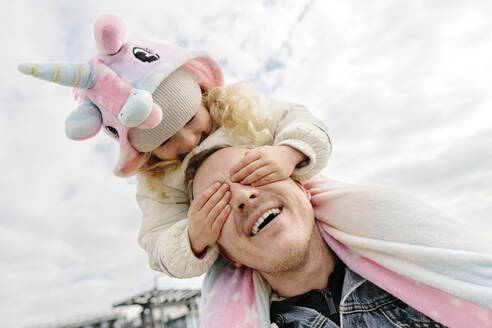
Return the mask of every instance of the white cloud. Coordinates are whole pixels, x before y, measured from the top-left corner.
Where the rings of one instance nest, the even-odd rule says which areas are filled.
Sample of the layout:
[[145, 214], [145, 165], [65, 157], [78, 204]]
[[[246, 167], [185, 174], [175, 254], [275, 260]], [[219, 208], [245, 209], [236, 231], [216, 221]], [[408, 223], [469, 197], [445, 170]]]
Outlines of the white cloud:
[[[4, 28], [0, 33], [2, 43], [0, 93], [1, 196], [0, 201], [0, 288], [2, 292], [0, 315], [5, 326], [16, 327], [47, 322], [73, 315], [104, 310], [114, 302], [151, 286], [155, 273], [148, 268], [146, 255], [136, 243], [140, 214], [134, 199], [134, 181], [112, 177], [112, 170], [117, 158], [117, 148], [104, 134], [83, 142], [73, 142], [66, 139], [63, 132], [64, 118], [75, 105], [69, 89], [44, 83], [19, 74], [15, 67], [19, 61], [86, 61], [95, 53], [91, 25], [100, 13], [113, 12], [123, 17], [131, 34], [207, 50], [221, 61], [228, 81], [251, 79], [269, 96], [305, 104], [329, 126], [334, 143], [334, 154], [325, 172], [334, 178], [355, 182], [383, 184], [409, 191], [441, 209], [490, 229], [492, 171], [490, 142], [492, 123], [490, 86], [492, 77], [491, 4], [486, 1], [380, 1], [376, 3], [358, 0], [341, 2], [315, 1], [256, 1], [232, 3], [224, 0], [164, 2], [155, 0], [136, 5], [131, 1], [39, 2], [25, 0], [12, 2], [0, 11]], [[162, 278], [160, 286], [199, 287], [200, 279], [189, 281]]]

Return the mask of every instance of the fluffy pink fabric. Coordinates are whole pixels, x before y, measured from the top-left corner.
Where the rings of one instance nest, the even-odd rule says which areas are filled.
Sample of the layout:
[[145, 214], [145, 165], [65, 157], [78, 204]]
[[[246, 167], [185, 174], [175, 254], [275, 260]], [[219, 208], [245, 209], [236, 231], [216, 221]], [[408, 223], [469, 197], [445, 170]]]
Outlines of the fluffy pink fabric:
[[345, 246], [330, 236], [323, 227], [326, 224], [319, 222], [320, 230], [325, 240], [330, 247], [348, 267], [352, 270], [388, 292], [434, 320], [443, 324], [451, 328], [476, 327], [491, 327], [492, 323], [492, 312], [479, 306], [458, 297], [455, 297], [444, 292], [393, 272], [366, 258], [355, 255]]
[[140, 124], [139, 128], [151, 128], [156, 126], [156, 122], [160, 122], [162, 119], [162, 110], [160, 106], [155, 103], [153, 103], [151, 112], [150, 114], [144, 122]]
[[132, 91], [132, 87], [129, 83], [122, 79], [112, 71], [107, 66], [97, 59], [93, 59], [92, 62], [97, 74], [97, 81], [93, 88], [88, 89], [87, 93], [93, 101], [100, 105], [104, 106], [104, 108], [110, 111], [117, 116], [121, 111]]
[[106, 55], [111, 55], [117, 53], [127, 38], [126, 32], [126, 28], [124, 22], [118, 16], [111, 14], [104, 14], [95, 21], [94, 28], [94, 35], [97, 48], [101, 54]]
[[449, 327], [492, 327], [492, 311], [488, 310], [461, 298], [452, 295], [389, 270], [370, 260], [352, 253], [346, 246], [336, 240], [328, 234], [329, 219], [326, 215], [330, 197], [327, 192], [334, 190], [329, 184], [334, 180], [324, 180], [306, 184], [306, 188], [311, 194], [311, 200], [322, 236], [330, 247], [351, 270], [357, 273], [431, 318]]
[[231, 266], [223, 271], [216, 282], [214, 290], [208, 294], [203, 303], [202, 319], [201, 328], [220, 328], [229, 327], [258, 328], [259, 324], [257, 316], [257, 309], [251, 269], [235, 268]]
[[223, 77], [220, 69], [214, 61], [209, 60], [205, 57], [197, 58], [193, 59], [183, 65], [183, 67], [194, 73], [204, 88], [207, 89], [223, 84]]

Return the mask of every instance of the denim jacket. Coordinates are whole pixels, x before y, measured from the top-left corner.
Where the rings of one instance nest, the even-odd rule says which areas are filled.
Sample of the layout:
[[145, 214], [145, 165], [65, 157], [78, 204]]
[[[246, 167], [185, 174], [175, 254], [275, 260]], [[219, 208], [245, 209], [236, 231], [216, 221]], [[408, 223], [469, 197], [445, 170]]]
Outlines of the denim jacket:
[[[397, 327], [408, 328], [439, 328], [446, 327], [429, 318], [421, 313], [352, 271], [346, 268], [341, 301], [339, 308], [341, 328], [355, 327], [382, 328], [393, 328]], [[275, 315], [272, 319], [272, 328], [337, 328], [338, 326], [326, 317], [314, 310], [305, 307], [297, 306], [293, 306], [289, 312], [283, 314]]]

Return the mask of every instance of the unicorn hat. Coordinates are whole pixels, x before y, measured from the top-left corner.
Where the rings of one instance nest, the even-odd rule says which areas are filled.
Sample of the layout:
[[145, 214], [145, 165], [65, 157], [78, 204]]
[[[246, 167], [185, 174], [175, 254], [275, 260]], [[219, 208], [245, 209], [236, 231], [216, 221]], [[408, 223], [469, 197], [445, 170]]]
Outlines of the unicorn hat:
[[74, 87], [74, 94], [80, 105], [69, 114], [65, 122], [65, 132], [68, 137], [75, 140], [82, 140], [90, 138], [97, 134], [103, 125], [107, 133], [119, 142], [120, 147], [119, 160], [113, 172], [118, 176], [128, 176], [136, 173], [143, 156], [128, 139], [130, 132], [142, 129], [163, 129], [172, 135], [190, 120], [197, 108], [182, 114], [173, 112], [173, 108], [161, 108], [153, 94], [163, 81], [179, 68], [190, 74], [202, 88], [206, 89], [223, 84], [223, 75], [218, 63], [205, 52], [186, 49], [168, 44], [157, 43], [140, 38], [127, 38], [125, 25], [119, 17], [107, 13], [98, 18], [94, 25], [94, 34], [97, 47], [100, 53], [84, 64], [35, 64], [27, 63], [19, 64], [18, 69], [23, 73], [66, 86]]

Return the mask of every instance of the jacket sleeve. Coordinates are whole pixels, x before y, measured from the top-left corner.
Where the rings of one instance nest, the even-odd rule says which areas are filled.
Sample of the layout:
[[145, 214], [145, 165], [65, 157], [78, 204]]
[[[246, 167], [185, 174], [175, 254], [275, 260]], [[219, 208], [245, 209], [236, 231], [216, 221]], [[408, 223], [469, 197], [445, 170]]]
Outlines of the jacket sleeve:
[[302, 181], [309, 180], [320, 172], [326, 165], [331, 154], [331, 141], [324, 123], [312, 115], [307, 108], [301, 105], [285, 103], [286, 102], [271, 101], [270, 106], [270, 118], [269, 128], [273, 135], [273, 145], [288, 145], [302, 152], [308, 159], [304, 162], [300, 163], [293, 173], [293, 177]]
[[139, 235], [139, 243], [144, 250], [148, 253], [149, 263], [151, 268], [164, 273], [172, 277], [181, 278], [186, 278], [199, 276], [206, 272], [212, 265], [218, 256], [218, 251], [216, 246], [209, 247], [203, 258], [197, 258], [194, 254], [189, 243], [188, 232], [188, 225], [187, 213], [189, 206], [189, 201], [186, 194], [176, 189], [169, 188], [165, 190], [166, 194], [164, 198], [157, 200], [152, 199], [151, 193], [140, 180], [137, 189], [137, 201], [141, 210], [143, 215]]

